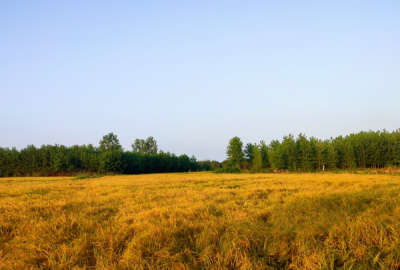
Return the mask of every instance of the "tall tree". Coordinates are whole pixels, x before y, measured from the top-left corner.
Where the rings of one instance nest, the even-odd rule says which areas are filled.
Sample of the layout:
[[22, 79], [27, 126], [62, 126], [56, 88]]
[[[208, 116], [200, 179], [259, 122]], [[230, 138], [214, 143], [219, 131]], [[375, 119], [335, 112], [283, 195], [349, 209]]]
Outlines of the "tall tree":
[[311, 169], [311, 149], [310, 144], [306, 136], [300, 133], [296, 141], [297, 149], [297, 168], [303, 171], [310, 171]]
[[122, 150], [122, 146], [121, 146], [118, 138], [117, 135], [111, 132], [111, 133], [108, 134], [104, 136], [100, 142], [100, 150], [103, 152], [117, 150]]
[[242, 150], [243, 144], [239, 137], [233, 137], [229, 142], [229, 144], [227, 148], [227, 153], [229, 165], [234, 168], [240, 169], [241, 164], [244, 158], [243, 149]]
[[325, 162], [326, 168], [330, 170], [333, 170], [337, 168], [337, 162], [338, 160], [337, 153], [332, 142], [333, 141], [325, 141], [324, 144], [324, 149], [323, 154]]
[[277, 140], [272, 140], [268, 148], [268, 154], [270, 165], [272, 169], [277, 170], [285, 169], [285, 163], [282, 157], [282, 147], [281, 143]]
[[289, 135], [284, 137], [281, 145], [281, 158], [283, 163], [283, 167], [281, 169], [289, 170], [294, 171], [297, 169], [297, 148], [295, 140], [293, 135]]
[[156, 140], [151, 136], [147, 138], [145, 143], [146, 147], [146, 150], [147, 154], [157, 154], [158, 150], [158, 148]]
[[247, 161], [251, 164], [253, 159], [253, 151], [256, 146], [257, 148], [257, 145], [252, 143], [247, 143], [244, 149], [244, 155]]
[[132, 148], [133, 152], [149, 155], [153, 154], [157, 154], [158, 150], [158, 148], [156, 140], [152, 137], [151, 136], [146, 139], [147, 140], [139, 139], [135, 139], [134, 143], [132, 144]]
[[261, 170], [262, 166], [262, 157], [261, 152], [258, 146], [256, 144], [253, 148], [253, 150], [252, 157], [253, 155], [252, 164], [252, 170], [256, 172], [259, 172]]
[[310, 157], [312, 171], [313, 170], [314, 171], [325, 169], [326, 163], [324, 159], [323, 153], [324, 149], [324, 145], [322, 141], [312, 136], [309, 140], [311, 151], [311, 159]]
[[108, 133], [110, 134], [105, 135], [100, 142], [101, 158], [100, 167], [100, 171], [105, 172], [111, 172], [116, 173], [122, 171], [122, 148], [120, 144], [117, 136], [113, 133]]
[[264, 140], [260, 141], [260, 151], [262, 158], [262, 168], [270, 168], [270, 163], [268, 153], [269, 150], [268, 147], [264, 141], [262, 141]]

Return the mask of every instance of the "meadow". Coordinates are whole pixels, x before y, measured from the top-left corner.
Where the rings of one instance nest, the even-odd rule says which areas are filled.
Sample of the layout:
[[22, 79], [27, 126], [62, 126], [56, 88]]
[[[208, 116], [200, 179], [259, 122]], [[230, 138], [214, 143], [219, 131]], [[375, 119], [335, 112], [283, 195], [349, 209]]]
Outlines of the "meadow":
[[42, 177], [0, 178], [0, 269], [344, 269], [400, 269], [400, 176], [377, 174], [335, 174], [331, 173], [307, 174], [226, 174], [204, 173], [170, 173], [163, 174], [105, 176], [97, 178], [73, 177]]

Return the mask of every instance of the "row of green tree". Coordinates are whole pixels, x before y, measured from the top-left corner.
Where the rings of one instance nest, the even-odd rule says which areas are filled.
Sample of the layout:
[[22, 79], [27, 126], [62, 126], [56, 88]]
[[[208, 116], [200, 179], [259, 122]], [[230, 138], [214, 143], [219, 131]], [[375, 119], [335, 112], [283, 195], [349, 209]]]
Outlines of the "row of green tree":
[[263, 140], [259, 143], [249, 143], [244, 146], [240, 138], [236, 137], [231, 139], [227, 148], [227, 154], [228, 158], [223, 163], [226, 170], [245, 170], [259, 171], [271, 169], [276, 170], [303, 171], [314, 171], [344, 169], [349, 170], [360, 168], [373, 168], [396, 167], [400, 167], [400, 129], [391, 132], [385, 131], [377, 131], [361, 132], [344, 136], [323, 140], [313, 137], [308, 138], [302, 134], [298, 135], [296, 138], [292, 135], [285, 136], [282, 140], [273, 140], [268, 146]]
[[20, 151], [14, 148], [0, 148], [0, 176], [30, 176], [71, 175], [81, 173], [127, 173], [131, 174], [142, 173], [169, 172], [181, 172], [203, 170], [207, 170], [209, 166], [209, 162], [198, 163], [195, 158], [184, 155], [179, 156], [161, 151], [158, 151], [157, 141], [152, 137], [147, 138], [146, 140], [136, 139], [132, 145], [132, 151], [123, 151], [117, 136], [113, 133], [109, 133], [102, 138], [98, 147], [91, 145], [74, 146], [68, 147], [61, 145], [44, 145], [39, 148], [30, 145]]

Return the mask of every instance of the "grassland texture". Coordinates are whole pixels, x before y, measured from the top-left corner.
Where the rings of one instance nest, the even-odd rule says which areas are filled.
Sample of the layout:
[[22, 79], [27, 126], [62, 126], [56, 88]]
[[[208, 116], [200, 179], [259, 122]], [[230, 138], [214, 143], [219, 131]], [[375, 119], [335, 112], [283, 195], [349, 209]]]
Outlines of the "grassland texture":
[[319, 174], [238, 174], [182, 173], [126, 176], [111, 176], [85, 179], [67, 178], [0, 178], [0, 269], [400, 269], [400, 177], [387, 175]]

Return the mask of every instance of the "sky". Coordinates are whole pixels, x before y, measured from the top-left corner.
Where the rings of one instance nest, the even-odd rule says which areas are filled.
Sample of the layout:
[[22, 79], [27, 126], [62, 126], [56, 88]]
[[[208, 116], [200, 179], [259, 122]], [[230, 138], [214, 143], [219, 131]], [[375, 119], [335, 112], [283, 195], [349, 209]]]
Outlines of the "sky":
[[238, 135], [245, 143], [280, 139], [285, 135], [303, 133], [323, 139], [365, 130], [400, 129], [400, 1], [354, 1], [348, 0], [326, 1], [123, 1], [13, 1], [3, 0], [0, 4], [0, 146], [22, 148], [29, 144], [39, 146], [43, 144], [97, 144], [103, 135], [112, 132], [117, 134], [124, 149], [129, 150], [134, 138], [155, 137], [161, 149], [175, 153], [193, 155], [200, 159], [224, 160], [229, 139]]

